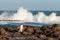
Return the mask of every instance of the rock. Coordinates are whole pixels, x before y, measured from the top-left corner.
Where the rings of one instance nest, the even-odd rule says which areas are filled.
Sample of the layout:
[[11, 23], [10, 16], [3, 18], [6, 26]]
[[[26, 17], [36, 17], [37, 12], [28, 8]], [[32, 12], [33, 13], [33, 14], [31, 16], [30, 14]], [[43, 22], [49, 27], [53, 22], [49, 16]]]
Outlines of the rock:
[[8, 27], [10, 28], [7, 28], [8, 33], [9, 32], [13, 32], [13, 28], [12, 27]]
[[18, 32], [20, 30], [16, 27], [12, 28], [14, 32]]
[[36, 33], [38, 33], [42, 34], [44, 32], [39, 28], [35, 28], [34, 31], [35, 29]]
[[49, 37], [50, 35], [51, 37], [52, 31], [51, 30], [44, 30], [44, 34]]
[[60, 24], [54, 24], [54, 29], [53, 27], [54, 31], [60, 31]]
[[31, 33], [35, 32], [34, 31], [33, 27], [28, 27], [26, 31]]
[[55, 24], [53, 30], [52, 30], [54, 35], [52, 36], [58, 37], [60, 34], [60, 24]]
[[60, 31], [60, 26], [58, 26], [53, 29], [56, 31]]
[[28, 32], [23, 32], [23, 35], [28, 35]]
[[4, 36], [0, 35], [0, 40], [6, 40], [6, 38]]
[[41, 34], [38, 36], [42, 39], [46, 39], [46, 35]]
[[6, 31], [13, 32], [18, 32], [18, 28], [14, 27], [16, 28], [12, 27], [14, 28], [10, 27], [6, 29], [8, 30]]
[[[19, 27], [14, 27], [4, 28], [0, 28], [0, 40], [16, 40], [16, 38], [13, 39], [9, 39], [8, 36], [13, 36], [12, 35], [15, 37], [17, 36], [21, 36], [25, 37], [26, 36], [28, 40], [35, 40], [33, 39], [36, 38], [36, 40], [39, 39], [46, 40], [44, 39], [49, 40], [58, 40], [56, 39], [60, 40], [60, 24], [54, 24], [53, 26], [49, 27], [50, 26], [38, 27], [26, 26], [23, 27], [23, 31], [21, 32], [19, 32]], [[11, 37], [11, 38], [12, 38], [13, 37]], [[28, 39], [28, 38], [29, 38], [30, 39]]]
[[29, 32], [23, 32], [23, 35], [31, 35], [33, 33]]
[[4, 36], [0, 35], [0, 39]]
[[49, 37], [45, 40], [57, 40], [57, 39]]
[[60, 40], [60, 35], [57, 36], [59, 37], [55, 37], [59, 40]]
[[60, 35], [60, 31], [55, 31], [54, 34], [55, 37], [58, 37]]
[[56, 27], [60, 27], [60, 24], [55, 24], [52, 26]]
[[28, 28], [25, 27], [23, 32], [21, 32], [25, 35], [31, 35], [34, 31], [33, 27], [26, 27]]
[[0, 31], [2, 35], [7, 34], [4, 28], [0, 28], [2, 29]]
[[18, 32], [16, 32], [15, 31], [14, 36], [21, 36], [22, 34]]

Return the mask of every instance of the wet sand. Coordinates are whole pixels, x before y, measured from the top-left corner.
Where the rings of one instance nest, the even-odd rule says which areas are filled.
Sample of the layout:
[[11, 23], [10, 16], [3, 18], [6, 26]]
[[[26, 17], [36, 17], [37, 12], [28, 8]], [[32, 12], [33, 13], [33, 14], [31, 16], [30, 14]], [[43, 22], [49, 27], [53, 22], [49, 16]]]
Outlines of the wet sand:
[[6, 27], [2, 28], [1, 26], [0, 31], [0, 40], [60, 40], [60, 24], [54, 24], [53, 26], [49, 26], [37, 27], [28, 26], [24, 26], [22, 32], [19, 32], [20, 28], [21, 27], [7, 27], [9, 28]]

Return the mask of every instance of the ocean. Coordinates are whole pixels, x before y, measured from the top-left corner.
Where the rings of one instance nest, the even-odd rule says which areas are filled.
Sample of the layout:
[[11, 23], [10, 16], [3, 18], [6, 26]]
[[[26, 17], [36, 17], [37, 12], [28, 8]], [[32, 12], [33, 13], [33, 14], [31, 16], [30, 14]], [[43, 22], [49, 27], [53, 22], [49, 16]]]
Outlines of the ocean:
[[[29, 26], [42, 26], [42, 25], [49, 25], [49, 26], [53, 24], [60, 24], [60, 11], [31, 11], [31, 10], [27, 10], [23, 8], [19, 8], [17, 11], [8, 11], [8, 10], [5, 10], [5, 11], [0, 10], [0, 26], [18, 26], [18, 25], [24, 24], [24, 25], [29, 25]], [[13, 20], [21, 20], [21, 21], [18, 21], [17, 22]], [[21, 22], [21, 21], [23, 21]], [[3, 21], [2, 20], [3, 20]], [[6, 21], [7, 20], [7, 21]], [[9, 20], [9, 21], [8, 20]], [[13, 22], [12, 22], [13, 21]]]
[[[29, 11], [34, 15], [37, 15], [38, 13], [39, 12], [44, 12], [44, 14], [48, 16], [51, 15], [52, 12], [55, 12], [56, 14], [56, 16], [60, 16], [60, 11]], [[35, 26], [40, 26], [45, 25], [47, 24], [41, 23], [36, 23], [30, 22], [32, 23], [26, 22], [28, 23], [24, 23], [24, 25]], [[2, 27], [6, 26], [7, 28], [7, 26], [11, 27], [12, 26], [13, 27], [21, 25], [20, 23], [11, 23], [9, 24], [5, 24], [7, 25], [0, 24], [1, 27], [4, 26]], [[8, 13], [10, 15], [14, 15], [12, 14], [17, 13], [17, 11], [0, 11], [0, 15], [3, 13]], [[52, 25], [51, 23], [50, 25]], [[48, 23], [48, 25], [49, 25], [49, 24]]]
[[[30, 10], [28, 11], [32, 12], [33, 16], [34, 15], [38, 14], [38, 12], [44, 12], [44, 14], [48, 16], [53, 12], [57, 13], [56, 14], [56, 16], [60, 16], [60, 11], [36, 11]], [[6, 12], [10, 14], [18, 13], [16, 12], [18, 11], [8, 10], [10, 11], [6, 10], [0, 10], [0, 15], [4, 12]]]

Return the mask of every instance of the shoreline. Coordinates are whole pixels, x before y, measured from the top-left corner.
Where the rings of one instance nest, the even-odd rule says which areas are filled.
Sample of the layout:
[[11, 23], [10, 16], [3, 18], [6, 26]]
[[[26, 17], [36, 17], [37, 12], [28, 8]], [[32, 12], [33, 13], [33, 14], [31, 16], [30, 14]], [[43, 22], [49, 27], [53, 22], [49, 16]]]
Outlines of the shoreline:
[[27, 26], [23, 26], [23, 28], [22, 32], [19, 32], [20, 27], [3, 27], [5, 28], [1, 27], [0, 30], [0, 39], [3, 40], [19, 40], [19, 39], [23, 40], [27, 39], [28, 40], [35, 40], [33, 39], [38, 40], [36, 39], [41, 40], [60, 40], [60, 24], [54, 24], [53, 26], [49, 27], [50, 26], [37, 27]]

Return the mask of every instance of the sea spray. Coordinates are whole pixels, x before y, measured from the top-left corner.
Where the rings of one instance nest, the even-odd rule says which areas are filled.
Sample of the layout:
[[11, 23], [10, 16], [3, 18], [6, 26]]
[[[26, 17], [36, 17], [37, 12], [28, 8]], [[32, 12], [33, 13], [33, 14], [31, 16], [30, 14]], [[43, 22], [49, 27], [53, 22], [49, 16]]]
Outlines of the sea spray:
[[22, 7], [18, 9], [17, 13], [12, 16], [12, 19], [15, 20], [24, 20], [26, 22], [32, 22], [33, 21], [33, 17], [32, 13]]
[[3, 12], [0, 16], [0, 20], [10, 19], [8, 17], [8, 13], [7, 12]]
[[51, 15], [47, 16], [42, 12], [39, 12], [36, 16], [37, 22], [44, 23], [53, 23], [54, 20], [55, 22], [56, 15], [57, 14], [53, 12]]
[[35, 16], [37, 21], [37, 22], [42, 23], [46, 23], [57, 24], [60, 22], [59, 19], [60, 21], [60, 16], [56, 16], [56, 13], [54, 12], [50, 13], [52, 14], [48, 16], [43, 13], [45, 12], [37, 12], [39, 13]]
[[6, 12], [2, 13], [0, 16], [0, 20], [23, 20], [25, 22], [33, 22], [46, 23], [50, 23], [55, 24], [56, 23], [60, 23], [60, 16], [56, 16], [56, 13], [52, 12], [51, 15], [48, 16], [43, 13], [45, 12], [39, 12], [35, 15], [31, 15], [33, 14], [26, 9], [22, 7], [21, 7], [16, 11], [18, 12], [10, 16], [7, 15], [10, 15]]
[[36, 22], [40, 22], [40, 23], [44, 22], [46, 14], [45, 16], [44, 12], [40, 12], [36, 15], [35, 16]]

